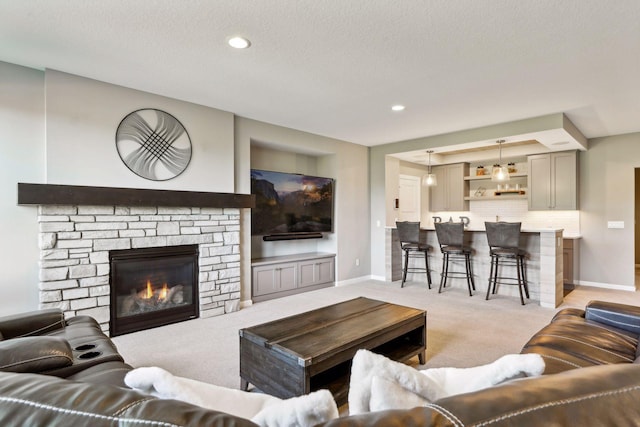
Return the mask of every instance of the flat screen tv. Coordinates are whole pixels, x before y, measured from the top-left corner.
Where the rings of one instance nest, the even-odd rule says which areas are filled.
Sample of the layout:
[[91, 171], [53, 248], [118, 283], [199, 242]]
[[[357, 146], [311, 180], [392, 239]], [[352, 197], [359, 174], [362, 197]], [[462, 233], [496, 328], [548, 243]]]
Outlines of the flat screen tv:
[[334, 180], [330, 178], [319, 177], [297, 174], [251, 169], [251, 193], [255, 195], [256, 205], [252, 212], [252, 235], [290, 235], [329, 232], [333, 232], [333, 198]]

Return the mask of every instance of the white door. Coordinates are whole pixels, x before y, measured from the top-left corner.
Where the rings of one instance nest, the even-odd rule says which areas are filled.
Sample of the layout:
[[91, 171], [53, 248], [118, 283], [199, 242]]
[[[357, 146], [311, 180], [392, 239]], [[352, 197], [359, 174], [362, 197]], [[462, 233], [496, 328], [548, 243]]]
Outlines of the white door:
[[421, 178], [419, 177], [407, 175], [399, 175], [399, 199], [398, 220], [403, 221], [420, 221], [421, 217], [420, 209], [421, 203], [420, 195], [421, 193]]

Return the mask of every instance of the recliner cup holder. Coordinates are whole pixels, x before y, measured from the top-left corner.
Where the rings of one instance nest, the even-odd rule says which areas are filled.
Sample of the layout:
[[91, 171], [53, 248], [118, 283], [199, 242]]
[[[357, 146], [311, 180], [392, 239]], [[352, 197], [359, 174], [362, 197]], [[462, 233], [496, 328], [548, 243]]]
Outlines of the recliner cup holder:
[[74, 350], [79, 351], [84, 351], [96, 348], [96, 345], [94, 344], [85, 344], [77, 347], [76, 346]]
[[100, 356], [102, 353], [98, 351], [94, 351], [90, 352], [84, 353], [78, 356], [78, 358], [83, 360], [90, 359]]

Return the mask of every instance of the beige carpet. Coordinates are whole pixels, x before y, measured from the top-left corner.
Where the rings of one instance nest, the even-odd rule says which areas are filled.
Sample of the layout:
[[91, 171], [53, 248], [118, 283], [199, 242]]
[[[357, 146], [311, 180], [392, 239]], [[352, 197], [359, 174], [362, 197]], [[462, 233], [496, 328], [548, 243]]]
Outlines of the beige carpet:
[[198, 319], [116, 337], [114, 341], [127, 362], [135, 367], [148, 366], [159, 366], [176, 375], [228, 387], [239, 388], [239, 329], [266, 322], [360, 296], [427, 310], [427, 360], [425, 365], [418, 366], [417, 357], [413, 362], [418, 368], [451, 366], [468, 367], [491, 362], [504, 354], [518, 353], [529, 337], [547, 323], [556, 311], [565, 307], [583, 307], [591, 298], [640, 305], [640, 293], [609, 290], [577, 286], [566, 298], [562, 306], [557, 309], [542, 308], [533, 301], [522, 307], [518, 298], [496, 295], [486, 302], [482, 285], [473, 297], [469, 297], [465, 286], [448, 288], [441, 294], [437, 294], [437, 286], [430, 290], [421, 282], [407, 282], [402, 289], [399, 282], [394, 283], [366, 280], [359, 283], [325, 289], [254, 304], [237, 312], [206, 319]]

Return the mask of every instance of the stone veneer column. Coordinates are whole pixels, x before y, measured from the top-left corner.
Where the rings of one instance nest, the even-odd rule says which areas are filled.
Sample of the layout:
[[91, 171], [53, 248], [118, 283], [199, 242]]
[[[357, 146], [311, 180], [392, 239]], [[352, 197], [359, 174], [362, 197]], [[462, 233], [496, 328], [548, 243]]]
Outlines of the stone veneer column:
[[77, 315], [89, 315], [97, 319], [103, 330], [108, 332], [110, 311], [109, 250], [199, 244], [199, 305], [201, 317], [209, 317], [239, 310], [240, 296], [240, 217], [238, 208], [186, 208], [95, 206], [41, 205], [38, 210], [40, 262], [39, 276], [40, 308], [60, 307], [68, 318]]
[[563, 300], [563, 245], [562, 230], [540, 231], [540, 305], [544, 307], [555, 308], [559, 306]]

